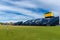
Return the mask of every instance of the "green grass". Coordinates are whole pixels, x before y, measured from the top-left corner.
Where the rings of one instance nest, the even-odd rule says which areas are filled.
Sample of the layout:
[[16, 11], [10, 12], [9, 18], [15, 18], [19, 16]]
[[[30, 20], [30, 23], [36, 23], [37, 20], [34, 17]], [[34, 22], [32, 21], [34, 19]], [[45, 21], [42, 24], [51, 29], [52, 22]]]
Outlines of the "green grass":
[[49, 27], [51, 26], [7, 26], [3, 25], [1, 26], [0, 27], [0, 40], [60, 40], [60, 26], [55, 26]]

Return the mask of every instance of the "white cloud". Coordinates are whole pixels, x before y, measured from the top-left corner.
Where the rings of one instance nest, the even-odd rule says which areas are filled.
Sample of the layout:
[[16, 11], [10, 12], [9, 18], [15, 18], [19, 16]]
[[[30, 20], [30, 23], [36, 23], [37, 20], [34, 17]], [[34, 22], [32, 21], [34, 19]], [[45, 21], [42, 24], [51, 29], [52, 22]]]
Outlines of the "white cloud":
[[[59, 16], [60, 17], [60, 0], [37, 0], [37, 2], [39, 2], [37, 3], [39, 7], [51, 11], [54, 13], [54, 16]], [[39, 3], [39, 4], [38, 3]]]
[[0, 9], [3, 10], [7, 10], [16, 11], [21, 13], [27, 15], [37, 18], [39, 18], [43, 17], [43, 15], [41, 16], [40, 14], [36, 13], [33, 12], [22, 8], [15, 8], [6, 6], [0, 5]]

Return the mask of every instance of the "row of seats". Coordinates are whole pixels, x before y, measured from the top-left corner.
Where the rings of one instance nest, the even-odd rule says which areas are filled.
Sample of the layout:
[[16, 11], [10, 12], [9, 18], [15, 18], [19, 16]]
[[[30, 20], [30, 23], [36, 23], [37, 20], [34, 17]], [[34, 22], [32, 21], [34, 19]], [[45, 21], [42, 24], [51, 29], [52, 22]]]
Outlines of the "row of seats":
[[32, 20], [29, 20], [23, 23], [26, 25], [58, 25], [59, 23], [59, 17], [54, 17], [50, 18], [44, 18]]
[[28, 20], [24, 22], [20, 21], [22, 22], [18, 22], [14, 24], [17, 25], [15, 24], [20, 25], [39, 25], [43, 26], [48, 25], [58, 25], [59, 23], [59, 17], [54, 17], [50, 18], [40, 18], [36, 19]]

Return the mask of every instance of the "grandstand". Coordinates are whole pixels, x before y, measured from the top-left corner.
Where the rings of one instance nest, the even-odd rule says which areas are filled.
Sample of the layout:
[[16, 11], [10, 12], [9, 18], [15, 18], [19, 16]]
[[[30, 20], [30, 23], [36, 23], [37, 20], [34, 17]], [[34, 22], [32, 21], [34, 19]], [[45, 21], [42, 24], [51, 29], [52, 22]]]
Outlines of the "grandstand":
[[55, 25], [53, 26], [58, 25], [59, 25], [59, 17], [54, 17], [50, 18], [44, 18], [32, 20], [29, 20], [23, 23], [26, 25], [36, 25], [45, 26], [50, 25], [48, 26], [52, 25], [51, 26]]
[[42, 26], [52, 26], [59, 25], [59, 16], [55, 17], [52, 12], [48, 12], [44, 14], [44, 17], [46, 18], [40, 18], [29, 20], [28, 20], [24, 22], [18, 22], [14, 24], [17, 25], [15, 24], [20, 25], [29, 25]]
[[26, 25], [38, 25], [43, 26], [50, 25], [48, 26], [52, 25], [51, 26], [59, 25], [59, 16], [55, 17], [54, 16], [52, 12], [48, 12], [44, 14], [44, 17], [46, 18], [40, 18], [32, 20], [34, 19], [30, 20], [27, 21], [23, 23]]

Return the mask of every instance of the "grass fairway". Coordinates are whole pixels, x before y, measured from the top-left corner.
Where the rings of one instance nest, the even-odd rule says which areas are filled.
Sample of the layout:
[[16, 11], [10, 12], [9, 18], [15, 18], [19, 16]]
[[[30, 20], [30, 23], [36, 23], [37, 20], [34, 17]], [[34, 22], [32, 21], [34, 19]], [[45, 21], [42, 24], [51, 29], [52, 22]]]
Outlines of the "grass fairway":
[[47, 27], [49, 26], [46, 27], [42, 26], [43, 27], [39, 26], [6, 26], [2, 25], [4, 26], [0, 26], [0, 40], [60, 40], [60, 27], [59, 26], [55, 26], [49, 27], [51, 26]]

